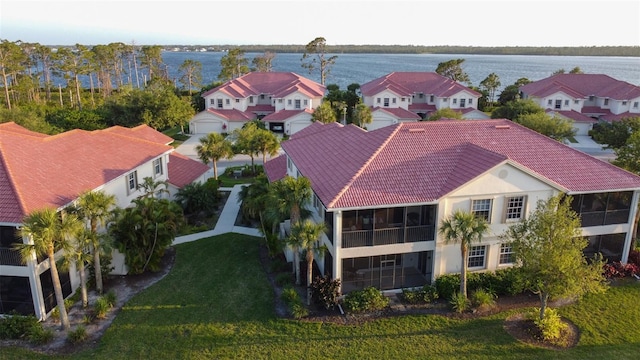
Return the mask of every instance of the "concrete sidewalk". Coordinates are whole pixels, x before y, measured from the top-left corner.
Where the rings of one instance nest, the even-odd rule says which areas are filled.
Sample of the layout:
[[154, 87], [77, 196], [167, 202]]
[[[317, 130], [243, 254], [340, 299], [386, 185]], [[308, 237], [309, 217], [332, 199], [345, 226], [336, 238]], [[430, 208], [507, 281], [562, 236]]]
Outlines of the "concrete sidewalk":
[[201, 239], [226, 233], [238, 233], [258, 237], [262, 237], [262, 235], [258, 229], [245, 227], [235, 226], [235, 222], [240, 208], [240, 203], [238, 200], [238, 194], [244, 185], [236, 185], [232, 188], [220, 188], [220, 191], [230, 191], [229, 196], [219, 217], [214, 229], [203, 232], [177, 237], [173, 242], [172, 245], [195, 241]]

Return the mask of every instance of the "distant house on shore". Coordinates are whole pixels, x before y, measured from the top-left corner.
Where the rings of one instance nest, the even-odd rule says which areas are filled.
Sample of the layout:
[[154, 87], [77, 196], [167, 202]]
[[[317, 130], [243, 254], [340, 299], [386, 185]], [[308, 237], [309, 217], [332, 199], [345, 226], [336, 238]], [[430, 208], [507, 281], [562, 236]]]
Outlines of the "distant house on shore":
[[208, 91], [202, 95], [205, 101], [205, 110], [195, 115], [190, 121], [190, 134], [227, 133], [240, 128], [246, 123], [259, 118], [266, 123], [268, 129], [276, 133], [292, 135], [311, 124], [311, 115], [314, 109], [319, 106], [326, 92], [326, 87], [320, 84], [292, 72], [251, 72]]
[[521, 99], [530, 99], [534, 101], [549, 113], [567, 119], [573, 120], [578, 135], [587, 135], [597, 121], [613, 122], [626, 117], [640, 117], [640, 87], [600, 74], [558, 74], [550, 77], [521, 86], [520, 91]]
[[364, 104], [372, 108], [373, 121], [365, 127], [371, 131], [386, 126], [398, 123], [420, 121], [439, 109], [448, 108], [460, 112], [465, 119], [489, 119], [488, 115], [478, 110], [478, 100], [481, 94], [450, 79], [433, 72], [394, 72], [363, 84], [360, 89]]

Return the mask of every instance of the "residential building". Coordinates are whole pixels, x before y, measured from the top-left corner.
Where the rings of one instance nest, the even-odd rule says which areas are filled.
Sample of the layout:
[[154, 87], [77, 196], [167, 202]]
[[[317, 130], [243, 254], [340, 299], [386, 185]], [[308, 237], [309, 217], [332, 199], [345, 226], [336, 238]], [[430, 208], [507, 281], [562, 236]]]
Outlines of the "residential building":
[[640, 177], [567, 146], [506, 119], [491, 120], [445, 120], [395, 124], [368, 132], [353, 125], [315, 123], [281, 144], [284, 154], [268, 162], [264, 168], [270, 181], [276, 181], [286, 176], [306, 176], [311, 182], [314, 197], [308, 206], [317, 222], [323, 221], [328, 229], [321, 241], [328, 249], [317, 266], [323, 273], [341, 279], [343, 293], [370, 286], [385, 290], [396, 290], [432, 283], [439, 275], [461, 272], [461, 256], [458, 244], [447, 244], [437, 230], [441, 221], [459, 209], [473, 212], [489, 221], [490, 229], [481, 242], [470, 246], [468, 262], [470, 271], [491, 271], [513, 265], [513, 249], [499, 237], [512, 223], [520, 221], [535, 209], [537, 202], [561, 193], [571, 195], [574, 210], [580, 215], [583, 235], [589, 240], [588, 256], [600, 251], [609, 261], [627, 261], [640, 189]]
[[550, 77], [521, 86], [520, 93], [522, 99], [531, 99], [546, 110], [550, 114], [574, 121], [574, 126], [578, 135], [588, 135], [594, 124], [600, 121], [610, 122], [619, 120], [626, 117], [640, 117], [640, 87], [615, 79], [603, 74], [558, 74]]
[[[48, 259], [34, 258], [24, 263], [14, 247], [16, 243], [28, 243], [31, 239], [19, 237], [18, 232], [24, 217], [34, 211], [45, 208], [61, 210], [74, 202], [82, 192], [92, 190], [102, 191], [116, 196], [118, 207], [128, 207], [132, 200], [141, 195], [137, 185], [147, 176], [157, 181], [169, 181], [181, 186], [191, 179], [195, 180], [208, 170], [208, 166], [189, 159], [193, 163], [182, 168], [187, 174], [171, 175], [174, 159], [184, 160], [173, 154], [174, 148], [168, 145], [173, 140], [145, 125], [132, 128], [115, 127], [94, 131], [74, 130], [51, 136], [30, 131], [14, 123], [0, 123], [0, 314], [7, 314], [14, 310], [23, 314], [33, 314], [40, 319], [44, 319], [56, 305]], [[79, 285], [79, 277], [75, 268], [71, 266], [69, 271], [59, 273], [65, 298], [71, 295]], [[122, 257], [115, 253], [112, 263], [118, 273], [126, 273]], [[64, 255], [60, 250], [55, 257], [59, 259]]]
[[190, 134], [204, 134], [212, 132], [223, 133], [228, 133], [241, 127], [248, 122], [257, 119], [264, 121], [272, 132], [290, 135], [294, 134], [311, 123], [311, 115], [314, 109], [319, 106], [326, 91], [326, 87], [292, 72], [252, 72], [234, 79], [206, 92], [202, 96], [205, 102], [205, 110], [195, 115], [190, 121]]
[[439, 109], [450, 108], [460, 112], [465, 119], [488, 119], [488, 115], [478, 110], [478, 100], [481, 94], [457, 82], [433, 72], [394, 72], [361, 85], [360, 90], [362, 95], [363, 103], [372, 109], [373, 120], [371, 124], [366, 125], [367, 129], [372, 130], [398, 123], [420, 121]]

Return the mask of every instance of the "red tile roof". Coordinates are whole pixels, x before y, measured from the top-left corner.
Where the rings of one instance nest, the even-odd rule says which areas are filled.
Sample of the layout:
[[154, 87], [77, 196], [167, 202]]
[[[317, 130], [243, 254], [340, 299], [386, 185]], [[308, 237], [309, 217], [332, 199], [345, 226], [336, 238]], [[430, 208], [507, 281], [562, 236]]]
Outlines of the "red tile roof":
[[284, 178], [287, 174], [287, 159], [286, 155], [280, 155], [266, 162], [264, 166], [264, 170], [267, 177], [270, 182], [276, 181]]
[[173, 138], [170, 137], [148, 126], [148, 125], [143, 124], [132, 128], [128, 128], [119, 126], [115, 126], [102, 130], [102, 131], [115, 133], [120, 134], [125, 136], [136, 137], [140, 139], [167, 145], [173, 142]]
[[562, 91], [577, 98], [586, 98], [590, 96], [594, 96], [619, 100], [628, 100], [640, 97], [640, 87], [626, 82], [614, 79], [607, 75], [601, 74], [558, 74], [553, 76], [521, 86], [520, 89], [525, 94], [538, 97], [543, 97], [549, 95], [558, 91]]
[[299, 110], [282, 110], [265, 116], [262, 120], [266, 122], [275, 121], [284, 121], [302, 113], [312, 114], [314, 110], [306, 109], [307, 108]]
[[289, 155], [300, 172], [311, 180], [314, 191], [328, 208], [349, 208], [435, 202], [453, 190], [501, 163], [507, 162], [521, 168], [557, 188], [568, 193], [628, 189], [640, 189], [640, 177], [567, 146], [508, 120], [443, 120], [431, 122], [402, 123], [367, 132], [356, 127], [314, 123], [282, 144], [283, 150]]
[[564, 117], [580, 123], [594, 123], [598, 122], [598, 120], [578, 112], [573, 110], [569, 111], [562, 111], [547, 109], [546, 113], [552, 116], [555, 114], [558, 114]]
[[209, 166], [199, 161], [194, 160], [182, 154], [173, 151], [169, 156], [168, 171], [169, 177], [168, 179], [169, 183], [179, 188], [181, 188], [191, 183], [210, 170]]
[[46, 207], [58, 208], [66, 205], [78, 196], [83, 191], [95, 189], [113, 180], [129, 171], [166, 153], [173, 151], [172, 147], [159, 143], [120, 134], [116, 131], [92, 131], [75, 130], [52, 136], [37, 136], [28, 131], [6, 130], [6, 127], [0, 127], [0, 183], [0, 222], [20, 223], [25, 215], [34, 210]]
[[402, 108], [393, 108], [373, 107], [372, 112], [380, 111], [385, 112], [391, 115], [396, 119], [409, 120], [417, 120], [421, 119], [419, 115], [411, 111], [406, 110]]
[[245, 75], [227, 82], [222, 85], [203, 93], [203, 97], [219, 91], [223, 92], [234, 98], [246, 98], [250, 96], [255, 96], [263, 94], [269, 94], [274, 98], [281, 98], [292, 93], [297, 91], [310, 97], [323, 97], [326, 91], [326, 87], [309, 79], [292, 72], [252, 72]]
[[456, 94], [462, 91], [465, 91], [475, 96], [481, 96], [481, 94], [458, 83], [446, 77], [440, 75], [434, 72], [393, 72], [391, 73], [361, 85], [360, 90], [363, 96], [373, 96], [385, 89], [391, 90], [401, 96], [410, 96], [416, 93], [422, 93], [426, 95], [434, 95], [438, 97], [448, 97]]

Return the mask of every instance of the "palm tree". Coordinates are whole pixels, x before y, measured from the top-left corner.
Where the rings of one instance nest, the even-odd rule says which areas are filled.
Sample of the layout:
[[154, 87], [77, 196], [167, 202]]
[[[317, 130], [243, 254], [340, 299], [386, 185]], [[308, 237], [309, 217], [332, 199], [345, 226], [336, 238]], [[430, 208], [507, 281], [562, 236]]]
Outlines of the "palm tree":
[[218, 178], [217, 165], [217, 161], [223, 158], [231, 158], [234, 154], [231, 143], [220, 134], [216, 133], [210, 133], [199, 139], [200, 144], [195, 147], [197, 153], [199, 157], [204, 164], [208, 164], [211, 160], [216, 181]]
[[[315, 253], [323, 254], [326, 249], [324, 246], [318, 246], [318, 242], [321, 236], [325, 232], [326, 228], [324, 223], [315, 223], [307, 218], [307, 220], [298, 222], [292, 225], [291, 234], [287, 242], [294, 250], [294, 257], [299, 256], [300, 249], [301, 250], [305, 251], [307, 263], [307, 305], [311, 305], [311, 299], [312, 267]], [[296, 284], [300, 285], [301, 282], [299, 269], [296, 272]], [[296, 266], [299, 268], [299, 261], [296, 261]]]
[[462, 265], [460, 291], [467, 299], [466, 277], [467, 279], [467, 255], [469, 246], [475, 241], [481, 242], [482, 237], [488, 230], [489, 226], [486, 220], [478, 217], [473, 213], [460, 210], [456, 210], [452, 215], [442, 220], [441, 224], [438, 230], [439, 234], [445, 236], [445, 243], [454, 242], [460, 242]]
[[69, 249], [70, 241], [82, 228], [82, 224], [75, 215], [68, 214], [61, 217], [55, 209], [45, 208], [45, 209], [34, 211], [25, 217], [20, 232], [20, 236], [30, 238], [30, 243], [16, 245], [19, 251], [22, 259], [25, 263], [30, 260], [40, 255], [46, 255], [49, 260], [52, 281], [63, 330], [67, 330], [71, 327], [66, 310], [58, 271], [55, 259], [55, 252], [58, 250], [65, 250]]
[[[274, 217], [278, 214], [289, 214], [290, 222], [292, 226], [300, 222], [302, 210], [305, 204], [310, 198], [312, 193], [310, 180], [305, 177], [294, 178], [290, 176], [287, 176], [282, 179], [271, 184], [271, 190], [269, 212]], [[294, 248], [294, 264], [293, 268], [296, 274], [296, 279], [300, 278], [299, 269], [299, 261], [297, 257], [297, 252]]]
[[77, 203], [81, 216], [85, 220], [89, 222], [90, 230], [92, 234], [90, 238], [91, 240], [90, 248], [93, 255], [93, 262], [97, 292], [102, 295], [103, 289], [103, 285], [101, 269], [100, 257], [103, 247], [102, 237], [98, 235], [98, 226], [104, 226], [107, 219], [110, 217], [112, 208], [116, 206], [116, 197], [105, 193], [101, 191], [86, 191], [79, 196]]
[[287, 176], [282, 179], [273, 183], [272, 184], [273, 194], [275, 198], [274, 206], [284, 212], [289, 212], [291, 223], [292, 225], [300, 221], [301, 217], [301, 210], [311, 197], [312, 194], [311, 183], [309, 179], [302, 176], [295, 178]]
[[81, 230], [75, 238], [71, 240], [70, 248], [65, 252], [65, 261], [63, 264], [67, 269], [72, 262], [76, 264], [80, 279], [82, 308], [86, 308], [88, 305], [88, 298], [86, 274], [85, 267], [85, 263], [91, 262], [92, 258], [91, 254], [87, 253], [87, 248], [91, 245], [93, 233], [87, 228]]

